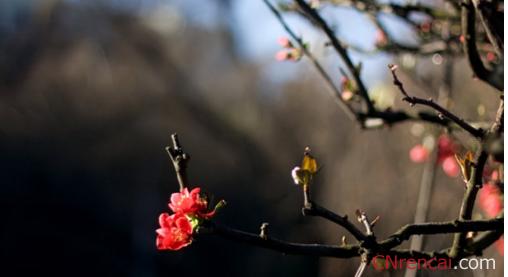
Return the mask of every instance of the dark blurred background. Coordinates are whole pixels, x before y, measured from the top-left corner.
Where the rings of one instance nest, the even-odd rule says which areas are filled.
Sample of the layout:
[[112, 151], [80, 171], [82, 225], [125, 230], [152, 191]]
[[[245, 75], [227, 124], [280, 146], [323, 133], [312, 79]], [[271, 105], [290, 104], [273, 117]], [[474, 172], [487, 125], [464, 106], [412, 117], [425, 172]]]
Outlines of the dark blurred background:
[[[304, 147], [310, 145], [323, 168], [312, 189], [316, 201], [338, 213], [352, 215], [358, 207], [381, 219], [376, 228], [377, 237], [384, 238], [412, 220], [423, 166], [409, 162], [408, 153], [413, 144], [421, 143], [423, 124], [407, 123], [380, 130], [360, 131], [334, 104], [320, 79], [307, 61], [278, 63], [272, 58], [278, 49], [276, 38], [285, 34], [262, 2], [257, 0], [127, 1], [49, 1], [0, 1], [0, 276], [246, 276], [353, 276], [360, 259], [346, 260], [289, 256], [228, 241], [212, 236], [202, 236], [189, 247], [177, 252], [158, 252], [154, 246], [158, 214], [168, 210], [167, 201], [178, 186], [164, 147], [169, 144], [169, 134], [177, 131], [186, 150], [192, 157], [189, 170], [191, 184], [229, 202], [215, 220], [247, 231], [258, 232], [261, 222], [270, 222], [270, 235], [297, 242], [338, 244], [345, 230], [318, 218], [303, 218], [300, 211], [302, 201], [299, 189], [292, 184], [289, 171], [300, 161]], [[473, 80], [466, 61], [458, 57], [454, 62], [453, 109], [467, 118], [487, 121], [495, 114], [496, 96], [487, 86]], [[354, 54], [353, 58], [364, 63], [363, 77], [379, 105], [408, 109], [392, 86], [385, 66], [395, 58], [384, 54]], [[401, 73], [407, 87], [418, 96], [434, 96], [442, 82], [443, 65], [438, 59], [407, 57], [402, 60], [407, 65]], [[429, 217], [433, 221], [454, 219], [458, 213], [463, 186], [459, 178], [451, 179], [438, 170]], [[347, 9], [338, 9], [333, 20], [343, 38], [369, 48], [374, 43], [374, 28], [360, 15]], [[311, 44], [339, 82], [338, 61], [333, 52], [323, 46], [323, 36], [294, 15], [288, 20]], [[492, 247], [484, 254], [497, 260], [498, 271], [437, 273], [433, 275], [501, 276], [502, 260]], [[449, 247], [450, 235], [427, 238], [425, 249]], [[412, 39], [404, 25], [392, 22], [403, 38]], [[370, 268], [366, 275], [401, 276], [402, 272], [376, 272]]]

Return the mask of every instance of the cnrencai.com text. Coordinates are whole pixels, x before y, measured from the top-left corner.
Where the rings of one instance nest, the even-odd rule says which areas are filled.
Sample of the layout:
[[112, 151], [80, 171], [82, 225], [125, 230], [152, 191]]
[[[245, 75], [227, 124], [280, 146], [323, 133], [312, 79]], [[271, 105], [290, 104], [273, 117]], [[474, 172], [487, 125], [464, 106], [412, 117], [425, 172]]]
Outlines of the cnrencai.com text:
[[421, 258], [417, 259], [411, 258], [399, 258], [398, 256], [382, 255], [378, 255], [372, 258], [371, 264], [376, 270], [397, 269], [420, 269], [433, 271], [458, 269], [463, 270], [492, 270], [496, 268], [496, 261], [492, 258], [465, 258], [458, 261], [455, 265], [450, 258]]

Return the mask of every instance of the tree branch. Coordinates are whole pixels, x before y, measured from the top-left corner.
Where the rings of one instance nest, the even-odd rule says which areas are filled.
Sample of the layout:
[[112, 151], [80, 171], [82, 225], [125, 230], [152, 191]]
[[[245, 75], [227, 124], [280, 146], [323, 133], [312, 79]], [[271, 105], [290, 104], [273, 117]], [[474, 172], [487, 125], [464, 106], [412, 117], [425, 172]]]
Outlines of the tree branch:
[[355, 112], [350, 105], [349, 105], [342, 99], [340, 90], [337, 87], [333, 82], [330, 76], [326, 72], [319, 62], [307, 48], [301, 38], [295, 34], [289, 26], [285, 21], [279, 11], [271, 4], [269, 0], [263, 0], [264, 2], [272, 12], [286, 31], [297, 43], [304, 54], [311, 62], [315, 68], [324, 80], [332, 92], [331, 95], [334, 100], [338, 106], [342, 109], [351, 120], [359, 124], [362, 124], [357, 118], [357, 116]]
[[167, 146], [166, 149], [167, 152], [170, 157], [174, 167], [179, 185], [180, 191], [182, 191], [188, 184], [187, 177], [187, 173], [186, 171], [190, 157], [187, 153], [183, 152], [183, 150], [178, 139], [178, 135], [175, 133], [171, 135], [172, 142], [172, 146]]
[[475, 21], [476, 21], [475, 13], [475, 9], [470, 0], [465, 0], [462, 6], [462, 28], [463, 36], [465, 40], [463, 44], [464, 51], [468, 58], [471, 67], [475, 75], [480, 79], [489, 84], [500, 91], [504, 91], [504, 83], [503, 76], [496, 76], [496, 72], [491, 71], [486, 68], [481, 59], [476, 45]]
[[428, 100], [412, 96], [409, 96], [404, 87], [402, 82], [398, 78], [396, 73], [397, 65], [389, 65], [389, 68], [392, 74], [393, 80], [394, 85], [398, 87], [400, 91], [403, 95], [403, 101], [407, 102], [412, 106], [419, 104], [431, 107], [440, 113], [440, 114], [454, 122], [458, 125], [463, 129], [468, 132], [473, 136], [480, 139], [484, 136], [484, 131], [480, 129], [475, 128], [465, 121], [449, 111], [435, 102], [431, 99]]
[[494, 49], [494, 51], [497, 55], [499, 58], [503, 58], [503, 40], [498, 36], [494, 34], [490, 23], [489, 18], [484, 9], [486, 4], [484, 1], [476, 0], [472, 0], [472, 2], [475, 8], [478, 13], [479, 17], [480, 20], [487, 36]]
[[303, 214], [307, 216], [318, 216], [324, 218], [341, 226], [354, 236], [360, 242], [364, 241], [368, 238], [354, 225], [349, 220], [347, 216], [341, 216], [331, 211], [312, 202], [311, 202], [309, 207], [304, 207], [302, 210]]
[[320, 257], [351, 258], [359, 256], [360, 247], [358, 245], [338, 246], [315, 244], [292, 243], [277, 239], [267, 236], [263, 238], [257, 234], [250, 233], [215, 224], [209, 223], [211, 225], [203, 227], [210, 230], [206, 231], [224, 238], [235, 241], [249, 244], [255, 246], [273, 250], [281, 253], [295, 255], [315, 256]]
[[368, 92], [363, 82], [360, 77], [358, 70], [353, 63], [350, 58], [346, 50], [342, 45], [343, 45], [337, 38], [334, 33], [328, 25], [315, 9], [309, 6], [309, 4], [304, 0], [295, 0], [295, 1], [299, 8], [317, 24], [324, 32], [327, 36], [331, 43], [333, 47], [345, 63], [357, 86], [360, 94], [365, 101], [367, 108], [368, 113], [375, 110], [374, 106], [372, 102], [369, 97]]
[[[466, 188], [460, 210], [459, 219], [462, 220], [467, 220], [471, 219], [475, 201], [478, 191], [482, 186], [482, 178], [483, 170], [487, 160], [488, 154], [480, 148], [477, 155], [470, 179], [466, 185]], [[460, 255], [460, 253], [464, 251], [466, 241], [466, 237], [467, 233], [463, 232], [455, 235], [452, 246], [450, 252], [450, 257], [456, 257]]]
[[503, 225], [504, 217], [497, 218], [486, 220], [457, 220], [445, 222], [434, 222], [415, 224], [411, 224], [405, 225], [387, 239], [379, 243], [380, 247], [390, 249], [399, 245], [413, 235], [420, 235], [439, 234], [478, 231], [497, 230], [495, 231], [503, 230]]

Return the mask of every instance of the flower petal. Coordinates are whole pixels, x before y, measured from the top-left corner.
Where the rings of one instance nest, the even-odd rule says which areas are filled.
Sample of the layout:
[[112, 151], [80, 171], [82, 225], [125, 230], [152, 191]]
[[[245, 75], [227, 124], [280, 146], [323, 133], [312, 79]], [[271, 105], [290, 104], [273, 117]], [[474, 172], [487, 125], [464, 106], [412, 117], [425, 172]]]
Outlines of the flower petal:
[[160, 214], [159, 218], [159, 222], [160, 226], [164, 228], [165, 227], [169, 227], [169, 223], [168, 225], [167, 221], [170, 216], [168, 213], [163, 213], [161, 214]]

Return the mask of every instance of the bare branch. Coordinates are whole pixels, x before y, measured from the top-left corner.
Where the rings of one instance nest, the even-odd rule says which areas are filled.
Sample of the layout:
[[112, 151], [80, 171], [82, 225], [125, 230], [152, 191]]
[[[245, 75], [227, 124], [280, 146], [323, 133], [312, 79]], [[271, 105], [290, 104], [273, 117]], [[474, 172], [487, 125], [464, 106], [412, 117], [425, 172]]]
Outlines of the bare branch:
[[389, 68], [392, 74], [393, 80], [394, 85], [398, 87], [400, 91], [403, 95], [403, 101], [407, 102], [412, 106], [419, 104], [431, 107], [440, 113], [440, 114], [454, 122], [458, 125], [463, 129], [468, 132], [475, 137], [481, 139], [484, 135], [483, 130], [475, 128], [465, 121], [438, 104], [431, 99], [424, 99], [412, 96], [409, 96], [402, 83], [397, 77], [396, 73], [397, 65], [388, 65]]
[[188, 182], [187, 179], [187, 173], [186, 171], [190, 157], [187, 153], [184, 152], [179, 142], [178, 135], [175, 133], [171, 135], [172, 142], [172, 146], [166, 146], [166, 150], [171, 159], [176, 173], [179, 184], [180, 191], [187, 187]]
[[264, 2], [272, 12], [286, 31], [291, 37], [292, 39], [296, 41], [304, 55], [309, 59], [315, 68], [324, 80], [332, 92], [331, 95], [336, 103], [346, 114], [351, 120], [359, 124], [361, 123], [357, 118], [355, 111], [342, 99], [340, 90], [337, 87], [333, 82], [330, 76], [326, 72], [319, 62], [307, 48], [301, 38], [295, 34], [289, 26], [285, 21], [279, 11], [271, 4], [269, 0], [264, 0]]
[[503, 56], [503, 42], [502, 38], [499, 37], [494, 34], [490, 23], [489, 17], [486, 13], [485, 11], [485, 7], [486, 3], [484, 1], [478, 0], [472, 0], [472, 2], [476, 10], [477, 13], [478, 11], [479, 18], [481, 22], [487, 36], [494, 49], [494, 51], [497, 55], [498, 57], [502, 58]]
[[287, 242], [267, 236], [263, 238], [256, 234], [246, 232], [215, 224], [210, 223], [210, 226], [206, 227], [210, 229], [209, 232], [227, 239], [273, 250], [281, 253], [295, 255], [315, 256], [320, 257], [350, 258], [359, 256], [360, 247], [358, 245], [338, 246], [315, 244], [308, 244]]
[[307, 216], [318, 216], [326, 219], [339, 225], [343, 227], [348, 231], [359, 241], [363, 241], [367, 240], [367, 236], [366, 236], [354, 225], [350, 222], [347, 216], [341, 216], [331, 211], [312, 202], [311, 203], [310, 207], [303, 207], [302, 212]]
[[374, 106], [372, 102], [369, 97], [368, 92], [363, 82], [360, 77], [359, 73], [357, 69], [351, 60], [346, 50], [328, 25], [315, 9], [309, 6], [309, 4], [304, 0], [295, 0], [296, 3], [305, 14], [313, 20], [324, 32], [327, 36], [331, 43], [333, 47], [345, 63], [348, 70], [352, 75], [355, 82], [358, 88], [360, 94], [365, 101], [367, 108], [368, 113], [375, 110]]
[[[462, 6], [462, 28], [463, 36], [465, 40], [463, 45], [464, 51], [468, 58], [471, 67], [476, 76], [480, 79], [489, 84], [500, 91], [504, 91], [504, 82], [502, 74], [498, 74], [486, 68], [481, 59], [476, 45], [475, 23], [476, 19], [475, 14], [475, 9], [470, 0], [465, 0]], [[502, 76], [495, 76], [500, 75]]]
[[379, 243], [380, 247], [386, 248], [390, 249], [399, 245], [413, 235], [427, 235], [436, 234], [455, 233], [460, 232], [464, 233], [472, 231], [481, 231], [496, 230], [498, 231], [503, 229], [503, 223], [504, 217], [501, 217], [488, 220], [459, 220], [444, 222], [434, 222], [414, 224], [409, 224], [404, 226], [387, 239]]

